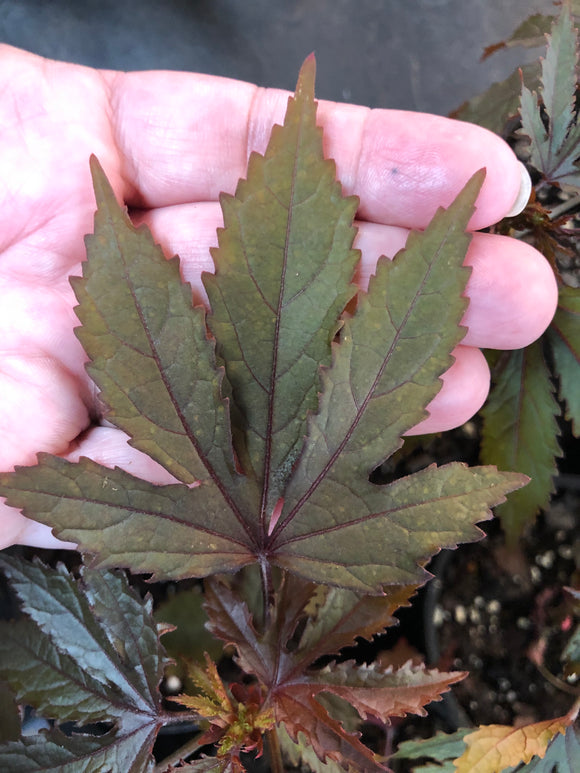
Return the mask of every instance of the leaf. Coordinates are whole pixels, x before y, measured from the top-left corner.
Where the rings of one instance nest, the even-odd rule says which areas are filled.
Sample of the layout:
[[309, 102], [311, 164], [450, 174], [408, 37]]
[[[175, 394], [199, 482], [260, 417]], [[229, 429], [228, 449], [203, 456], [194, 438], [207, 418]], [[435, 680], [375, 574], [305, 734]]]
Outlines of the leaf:
[[574, 108], [577, 82], [576, 67], [578, 59], [576, 31], [571, 19], [569, 5], [565, 3], [548, 39], [546, 56], [542, 63], [541, 86], [538, 91], [549, 119], [549, 128], [546, 132], [536, 97], [526, 86], [522, 86], [521, 105], [522, 133], [530, 138], [531, 162], [549, 183], [580, 185], [580, 172], [576, 163], [580, 154], [580, 128], [576, 125]]
[[330, 344], [337, 328], [337, 319], [356, 289], [350, 284], [360, 253], [351, 248], [356, 232], [352, 224], [358, 203], [357, 197], [343, 198], [335, 174], [335, 162], [322, 159], [322, 131], [315, 125], [314, 62], [310, 57], [303, 66], [294, 98], [289, 99], [284, 127], [274, 126], [265, 157], [253, 152], [248, 163], [248, 180], [240, 180], [234, 197], [222, 193], [220, 199], [226, 227], [218, 230], [219, 246], [213, 253], [217, 273], [203, 275], [210, 302], [209, 326], [216, 338], [218, 354], [224, 359], [236, 404], [244, 416], [247, 442], [253, 471], [262, 485], [262, 518], [266, 518], [280, 496], [303, 441], [307, 412], [316, 409], [320, 366], [330, 363]]
[[580, 436], [580, 390], [578, 386], [580, 382], [580, 289], [561, 285], [559, 291], [559, 299], [557, 311], [548, 331], [548, 335], [552, 348], [555, 370], [559, 378], [560, 390], [560, 396], [566, 405], [566, 418], [572, 422], [573, 431], [576, 437]]
[[282, 724], [277, 729], [278, 736], [284, 757], [292, 766], [301, 769], [300, 766], [305, 766], [313, 773], [344, 773], [345, 769], [349, 773], [358, 773], [359, 769], [350, 765], [345, 768], [341, 763], [329, 759], [325, 762], [321, 761], [317, 756], [309, 743], [307, 738], [302, 734], [298, 734], [298, 742], [293, 742]]
[[517, 46], [530, 47], [535, 47], [544, 45], [545, 35], [549, 32], [555, 17], [538, 13], [532, 15], [525, 19], [507, 39], [491, 45], [485, 48], [482, 58], [483, 61], [498, 50], [504, 48], [509, 48]]
[[17, 706], [12, 692], [7, 684], [0, 682], [0, 745], [9, 741], [17, 740], [20, 736], [20, 718]]
[[101, 773], [112, 771], [123, 771], [123, 773], [153, 773], [154, 763], [149, 752], [152, 744], [151, 730], [145, 726], [135, 729], [123, 737], [109, 735], [100, 737], [86, 736], [67, 736], [56, 730], [40, 736], [24, 737], [21, 741], [0, 745], [0, 769], [16, 773]]
[[380, 596], [384, 586], [421, 584], [428, 576], [422, 566], [438, 549], [481, 537], [474, 523], [489, 517], [489, 509], [526, 480], [520, 475], [454, 465], [429, 469], [384, 487], [369, 483], [370, 472], [401, 445], [401, 435], [427, 415], [426, 407], [441, 388], [440, 377], [454, 361], [450, 353], [466, 332], [459, 324], [468, 303], [463, 294], [470, 270], [462, 266], [470, 238], [465, 232], [484, 174], [476, 174], [448, 210], [440, 210], [424, 232], [411, 236], [405, 249], [392, 262], [383, 257], [351, 320], [339, 317], [354, 292], [350, 282], [357, 254], [352, 248], [355, 199], [342, 199], [333, 163], [323, 159], [321, 134], [315, 125], [314, 60], [309, 58], [302, 68], [295, 97], [290, 99], [284, 128], [276, 127], [264, 158], [252, 155], [247, 180], [240, 183], [235, 197], [222, 196], [225, 226], [220, 232], [215, 277], [205, 277], [212, 308], [205, 325], [205, 312], [192, 306], [190, 286], [180, 284], [178, 259], [166, 260], [145, 229], [132, 227], [96, 162], [92, 162], [98, 208], [83, 276], [72, 281], [79, 301], [80, 338], [89, 355], [91, 373], [109, 410], [107, 419], [130, 435], [132, 444], [162, 464], [180, 483], [158, 486], [82, 458], [78, 465], [41, 453], [38, 466], [0, 475], [0, 494], [30, 517], [52, 526], [59, 537], [76, 541], [98, 569], [121, 565], [163, 580], [231, 572], [256, 562], [268, 572], [273, 565], [312, 580]]
[[342, 648], [352, 645], [358, 637], [368, 639], [391, 626], [398, 624], [398, 620], [392, 614], [402, 606], [407, 606], [409, 598], [416, 592], [416, 586], [385, 586], [382, 596], [362, 596], [350, 590], [324, 586], [320, 586], [317, 591], [316, 605], [310, 604], [307, 608], [308, 617], [295, 657], [301, 652], [307, 653], [311, 663], [324, 654], [337, 654]]
[[154, 616], [158, 624], [169, 624], [175, 628], [163, 634], [163, 646], [168, 656], [175, 661], [175, 665], [171, 664], [166, 668], [166, 673], [177, 675], [182, 682], [187, 678], [187, 661], [204, 663], [204, 653], [208, 653], [214, 660], [218, 661], [223, 651], [222, 645], [206, 628], [207, 616], [203, 608], [203, 597], [200, 588], [193, 588], [176, 592], [157, 605]]
[[559, 733], [553, 737], [548, 746], [544, 758], [534, 757], [528, 764], [518, 768], [517, 773], [576, 773], [580, 768], [580, 737], [578, 729], [571, 725], [566, 730], [565, 734]]
[[529, 89], [537, 89], [540, 84], [540, 62], [534, 62], [515, 70], [507, 79], [492, 84], [487, 90], [467, 101], [451, 114], [454, 118], [478, 124], [505, 138], [508, 120], [516, 116], [519, 110], [522, 80]]
[[535, 756], [543, 757], [552, 738], [558, 733], [564, 733], [570, 721], [567, 716], [527, 725], [516, 728], [509, 726], [495, 725], [481, 726], [475, 731], [465, 736], [464, 741], [467, 746], [466, 751], [454, 762], [458, 773], [501, 773], [504, 769], [522, 762], [527, 763]]
[[255, 676], [265, 692], [265, 705], [272, 706], [277, 722], [283, 723], [292, 741], [300, 746], [302, 733], [318, 759], [324, 763], [340, 762], [345, 769], [384, 770], [381, 760], [360, 742], [357, 733], [344, 727], [345, 712], [340, 710], [340, 720], [328, 711], [327, 697], [359, 713], [358, 724], [369, 715], [387, 721], [390, 716], [402, 716], [406, 713], [423, 714], [425, 704], [437, 699], [455, 682], [463, 678], [463, 673], [443, 673], [407, 663], [398, 669], [376, 665], [358, 666], [351, 662], [330, 664], [323, 669], [313, 667], [314, 661], [332, 650], [341, 637], [335, 638], [335, 632], [348, 630], [351, 608], [357, 613], [362, 608], [354, 604], [342, 606], [342, 612], [333, 611], [333, 624], [329, 626], [329, 637], [323, 636], [323, 628], [319, 628], [320, 637], [307, 627], [301, 630], [300, 623], [314, 596], [305, 592], [302, 596], [302, 610], [294, 602], [297, 579], [292, 578], [289, 585], [279, 591], [272, 624], [264, 634], [256, 630], [247, 606], [240, 603], [230, 581], [214, 579], [207, 583], [206, 602], [210, 629], [224, 641], [237, 647], [239, 666], [247, 673]]
[[469, 728], [462, 728], [451, 734], [439, 732], [431, 738], [423, 739], [416, 741], [406, 741], [400, 744], [396, 752], [388, 759], [416, 759], [427, 758], [443, 762], [450, 759], [454, 759], [461, 756], [465, 749], [464, 737], [473, 731]]
[[484, 420], [481, 459], [486, 463], [518, 470], [531, 477], [531, 482], [525, 489], [515, 493], [506, 504], [497, 509], [507, 538], [512, 543], [519, 537], [526, 526], [533, 521], [538, 510], [546, 505], [553, 490], [553, 477], [556, 473], [556, 458], [562, 454], [557, 440], [559, 432], [556, 418], [559, 414], [559, 407], [553, 396], [553, 388], [548, 369], [543, 358], [541, 340], [521, 350], [510, 352], [497, 378], [489, 399], [482, 412]]
[[113, 729], [103, 736], [80, 735], [71, 739], [56, 731], [49, 733], [44, 741], [24, 739], [0, 747], [0, 760], [10, 759], [10, 764], [0, 769], [45, 770], [33, 764], [46, 762], [55, 765], [55, 770], [86, 771], [116, 770], [145, 771], [152, 769], [150, 750], [162, 722], [158, 685], [162, 675], [162, 654], [149, 601], [142, 602], [134, 596], [124, 575], [86, 570], [82, 573], [82, 589], [62, 565], [54, 571], [38, 563], [28, 564], [3, 555], [0, 563], [29, 618], [11, 624], [3, 623], [0, 639], [0, 677], [9, 683], [19, 702], [33, 706], [42, 716], [62, 722], [72, 721], [79, 725], [98, 722], [113, 723]]

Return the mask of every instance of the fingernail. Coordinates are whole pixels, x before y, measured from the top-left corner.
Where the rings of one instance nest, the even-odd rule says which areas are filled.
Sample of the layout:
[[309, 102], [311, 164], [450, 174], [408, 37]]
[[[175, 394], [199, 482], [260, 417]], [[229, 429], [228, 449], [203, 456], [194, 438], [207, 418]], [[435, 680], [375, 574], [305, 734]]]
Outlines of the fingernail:
[[529, 174], [523, 163], [519, 162], [521, 178], [520, 183], [520, 187], [516, 199], [509, 212], [504, 217], [514, 217], [522, 212], [528, 203], [532, 188], [532, 182]]

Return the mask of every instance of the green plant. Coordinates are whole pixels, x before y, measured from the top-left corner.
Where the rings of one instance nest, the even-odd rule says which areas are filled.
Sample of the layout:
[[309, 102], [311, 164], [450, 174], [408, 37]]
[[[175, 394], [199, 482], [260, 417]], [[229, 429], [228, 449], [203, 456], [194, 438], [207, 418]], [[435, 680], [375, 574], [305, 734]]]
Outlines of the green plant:
[[[413, 235], [395, 260], [381, 259], [367, 293], [359, 293], [354, 314], [342, 314], [356, 292], [350, 280], [359, 254], [352, 248], [356, 199], [342, 197], [333, 162], [323, 159], [321, 131], [315, 127], [314, 60], [306, 60], [283, 127], [274, 127], [265, 157], [254, 154], [234, 196], [221, 196], [225, 225], [214, 253], [217, 274], [204, 276], [212, 312], [192, 306], [191, 289], [180, 281], [178, 258], [167, 261], [145, 228], [135, 229], [117, 202], [96, 159], [92, 165], [98, 208], [83, 277], [71, 280], [78, 299], [79, 335], [110, 420], [178, 480], [160, 487], [85, 459], [75, 464], [44, 454], [37, 465], [0, 475], [0, 495], [65, 538], [76, 541], [89, 563], [77, 573], [5, 557], [0, 561], [27, 617], [2, 627], [0, 673], [18, 699], [55, 723], [45, 735], [11, 738], [0, 749], [4, 770], [153, 771], [151, 747], [161, 727], [181, 722], [200, 724], [201, 734], [189, 742], [182, 755], [213, 742], [218, 757], [193, 760], [186, 770], [240, 771], [244, 752], [260, 752], [267, 737], [272, 771], [282, 771], [285, 753], [316, 770], [385, 770], [385, 759], [359, 740], [361, 722], [419, 712], [464, 675], [407, 664], [339, 662], [328, 659], [361, 636], [367, 638], [393, 624], [392, 614], [429, 578], [424, 565], [439, 549], [481, 537], [475, 523], [489, 517], [489, 508], [527, 481], [523, 475], [454, 463], [427, 469], [384, 486], [369, 482], [371, 472], [402, 445], [402, 434], [423, 418], [464, 330], [459, 325], [467, 303], [462, 294], [468, 274], [462, 265], [469, 242], [465, 229], [484, 175], [476, 174], [448, 210], [439, 211], [424, 232]], [[237, 671], [226, 688], [213, 662], [188, 667], [190, 693], [178, 696], [181, 712], [164, 702], [158, 688], [165, 661], [149, 600], [142, 601], [113, 567], [125, 567], [163, 581], [203, 576], [207, 623], [218, 640], [235, 647]], [[166, 771], [180, 759], [171, 756], [155, 768]]]
[[[529, 205], [519, 216], [502, 221], [495, 230], [527, 241], [543, 253], [555, 272], [559, 288], [559, 304], [554, 320], [542, 338], [524, 349], [509, 353], [489, 353], [494, 385], [483, 413], [484, 420], [481, 455], [483, 462], [520, 470], [531, 477], [531, 483], [498, 509], [508, 541], [513, 545], [541, 508], [546, 506], [554, 490], [553, 479], [557, 472], [556, 459], [561, 453], [558, 441], [560, 417], [565, 416], [575, 437], [580, 433], [580, 270], [578, 264], [578, 228], [575, 222], [580, 205], [580, 134], [576, 106], [578, 51], [577, 36], [569, 4], [565, 4], [558, 18], [534, 16], [518, 28], [510, 40], [501, 45], [534, 44], [551, 28], [545, 60], [492, 89], [459, 111], [459, 116], [491, 127], [506, 138], [512, 137], [517, 141], [516, 149], [528, 166], [535, 182]], [[560, 403], [555, 400], [553, 382], [558, 379]], [[518, 107], [520, 120], [513, 128]], [[493, 125], [488, 119], [493, 114]]]

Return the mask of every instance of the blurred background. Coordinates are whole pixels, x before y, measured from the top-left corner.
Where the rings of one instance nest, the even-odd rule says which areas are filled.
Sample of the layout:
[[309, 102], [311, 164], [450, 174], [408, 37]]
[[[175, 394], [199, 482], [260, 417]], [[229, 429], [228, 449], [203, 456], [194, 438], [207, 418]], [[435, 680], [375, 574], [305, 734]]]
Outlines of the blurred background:
[[553, 0], [322, 0], [0, 0], [0, 41], [52, 58], [105, 68], [129, 70], [166, 69], [196, 71], [242, 79], [264, 85], [293, 89], [301, 61], [314, 50], [318, 61], [317, 95], [322, 98], [363, 104], [446, 114], [496, 81], [505, 79], [517, 65], [534, 60], [541, 49], [507, 49], [480, 63], [483, 48], [509, 36], [519, 23], [535, 12], [555, 13]]

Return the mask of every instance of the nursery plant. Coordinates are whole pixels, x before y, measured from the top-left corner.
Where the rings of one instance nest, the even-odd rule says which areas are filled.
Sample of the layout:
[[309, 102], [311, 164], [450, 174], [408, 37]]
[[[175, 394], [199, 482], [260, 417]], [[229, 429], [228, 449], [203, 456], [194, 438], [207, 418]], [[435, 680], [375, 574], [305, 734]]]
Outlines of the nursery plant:
[[[548, 330], [540, 339], [524, 349], [508, 353], [489, 353], [494, 385], [483, 411], [482, 458], [484, 462], [524, 472], [531, 477], [531, 483], [498, 509], [509, 544], [514, 545], [526, 527], [533, 523], [539, 509], [545, 507], [554, 491], [553, 479], [557, 473], [556, 460], [562, 454], [558, 438], [561, 431], [560, 420], [565, 418], [573, 435], [578, 437], [580, 430], [580, 269], [578, 262], [578, 231], [577, 214], [580, 201], [580, 129], [577, 116], [578, 52], [576, 20], [580, 14], [579, 4], [564, 3], [562, 11], [556, 19], [538, 14], [525, 21], [508, 40], [487, 49], [487, 55], [506, 45], [533, 45], [542, 41], [542, 33], [550, 31], [545, 59], [521, 70], [462, 108], [457, 115], [492, 128], [513, 144], [533, 177], [533, 192], [527, 207], [519, 216], [503, 220], [495, 230], [526, 240], [543, 253], [553, 269], [559, 286], [558, 310]], [[558, 384], [558, 401], [555, 396], [554, 382]]]
[[[368, 664], [343, 658], [340, 650], [395, 625], [395, 615], [431, 577], [425, 566], [438, 551], [482, 538], [476, 524], [491, 517], [490, 509], [529, 481], [523, 473], [449, 463], [384, 483], [373, 472], [402, 447], [405, 432], [422, 420], [452, 361], [451, 352], [464, 335], [467, 232], [485, 170], [475, 175], [447, 210], [440, 209], [423, 232], [413, 234], [395, 259], [381, 258], [365, 293], [351, 283], [359, 256], [353, 245], [357, 197], [343, 197], [332, 160], [324, 159], [314, 96], [315, 62], [310, 56], [303, 65], [283, 126], [274, 126], [265, 156], [254, 153], [234, 195], [220, 196], [224, 220], [213, 255], [216, 273], [203, 276], [210, 309], [193, 305], [191, 288], [181, 280], [178, 257], [167, 259], [144, 226], [135, 228], [114, 195], [96, 158], [91, 159], [97, 209], [82, 276], [70, 278], [77, 298], [78, 333], [109, 422], [127, 433], [132, 445], [160, 463], [176, 481], [158, 486], [83, 458], [77, 464], [42, 453], [36, 465], [0, 475], [0, 495], [31, 518], [51, 526], [58, 537], [78, 543], [84, 565], [66, 568], [3, 554], [0, 564], [22, 611], [15, 621], [0, 623], [1, 728], [0, 769], [12, 771], [112, 771], [168, 773], [173, 770], [236, 773], [261, 764], [269, 771], [388, 771], [389, 762], [363, 731], [425, 708], [466, 675], [384, 656]], [[539, 771], [573, 771], [580, 749], [573, 727], [577, 704], [565, 716], [516, 735], [515, 747], [488, 772], [543, 757]], [[401, 748], [399, 757], [431, 757], [437, 770], [476, 770], [472, 755], [491, 742], [489, 729], [433, 738], [430, 749]], [[194, 619], [207, 619], [207, 632], [193, 626], [188, 644], [171, 639], [192, 622], [142, 593], [127, 571], [171, 584]], [[153, 757], [154, 743], [169, 730], [181, 728], [186, 738], [178, 749]], [[20, 721], [31, 712], [47, 724], [44, 731], [32, 735]], [[179, 672], [180, 691], [172, 695], [170, 675]]]

